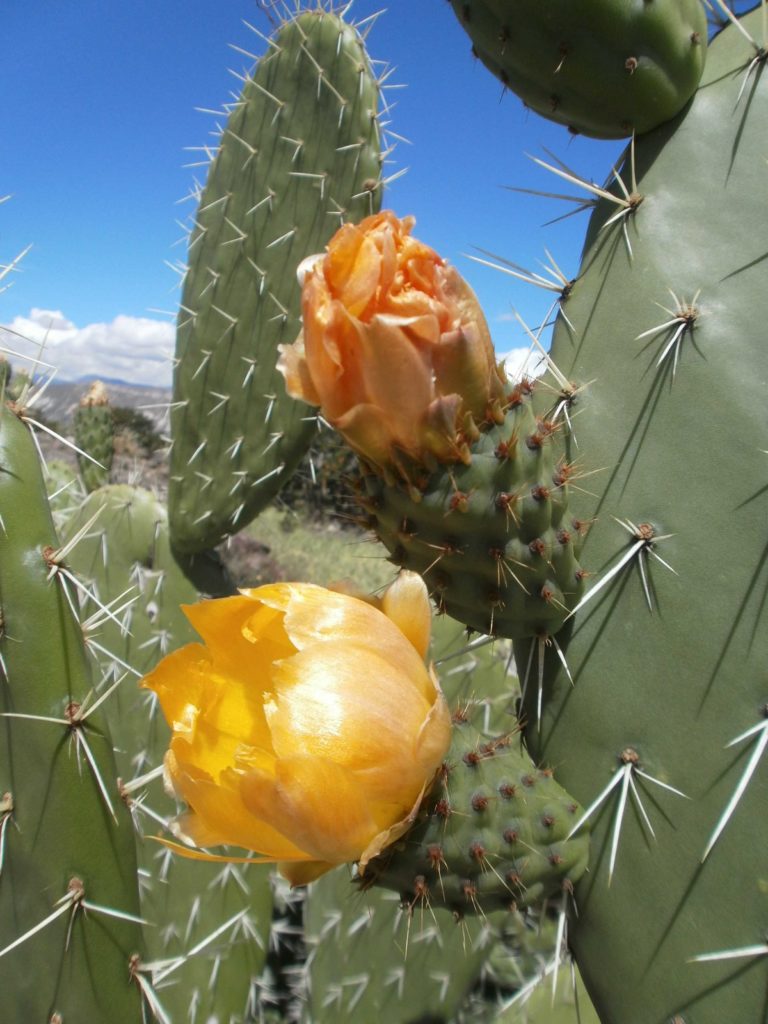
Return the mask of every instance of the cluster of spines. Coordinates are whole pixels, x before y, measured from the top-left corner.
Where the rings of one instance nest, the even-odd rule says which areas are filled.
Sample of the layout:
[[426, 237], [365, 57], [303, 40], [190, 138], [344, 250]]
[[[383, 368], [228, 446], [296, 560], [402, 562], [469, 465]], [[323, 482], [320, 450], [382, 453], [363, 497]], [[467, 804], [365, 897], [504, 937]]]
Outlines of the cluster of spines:
[[[79, 582], [67, 565], [67, 548], [56, 539], [35, 444], [23, 408], [3, 404], [0, 410], [0, 458], [2, 462], [0, 562], [3, 576], [0, 651], [2, 726], [6, 741], [0, 754], [0, 965], [4, 1009], [14, 1020], [97, 1019], [111, 1011], [118, 1021], [140, 1021], [140, 991], [151, 998], [140, 954], [142, 950], [135, 855], [126, 808], [122, 805], [103, 706], [112, 693], [106, 689], [99, 699], [77, 607]], [[37, 964], [38, 970], [18, 970], [21, 962]], [[45, 964], [62, 964], [60, 971], [46, 971]]]
[[101, 623], [94, 652], [108, 680], [130, 673], [126, 688], [119, 688], [107, 708], [116, 749], [123, 801], [130, 807], [136, 831], [142, 917], [152, 923], [145, 936], [148, 959], [159, 966], [151, 975], [171, 1021], [217, 1014], [222, 1019], [245, 1017], [261, 1004], [260, 990], [272, 915], [272, 898], [268, 868], [254, 866], [246, 873], [241, 865], [193, 862], [180, 857], [145, 837], [165, 829], [179, 808], [163, 791], [158, 775], [170, 734], [155, 700], [137, 688], [136, 678], [151, 670], [162, 656], [197, 637], [178, 606], [195, 602], [199, 596], [176, 564], [170, 551], [166, 510], [152, 493], [141, 488], [123, 484], [107, 486], [91, 493], [81, 507], [68, 518], [65, 536], [78, 540], [69, 554], [70, 564], [88, 584], [81, 611], [86, 618], [107, 607], [112, 615]]
[[470, 463], [444, 466], [416, 477], [409, 487], [387, 483], [364, 467], [357, 498], [367, 514], [364, 523], [380, 537], [396, 564], [422, 573], [439, 608], [480, 632], [509, 637], [551, 635], [557, 632], [582, 593], [585, 573], [578, 562], [578, 551], [587, 524], [568, 515], [568, 488], [579, 470], [565, 459], [554, 460], [551, 442], [561, 423], [533, 412], [534, 381], [525, 378], [510, 387], [502, 421], [485, 423], [471, 449]]
[[466, 734], [472, 705], [466, 704], [454, 713], [454, 740], [432, 788], [422, 804], [416, 824], [404, 838], [370, 864], [359, 880], [363, 888], [375, 884], [397, 889], [408, 909], [443, 905], [459, 917], [495, 909], [514, 911], [538, 905], [577, 880], [586, 865], [588, 838], [568, 839], [573, 825], [579, 821], [580, 806], [555, 783], [551, 770], [537, 769], [520, 749], [519, 733], [488, 738], [475, 734], [472, 743]]
[[295, 468], [311, 441], [315, 419], [288, 397], [275, 367], [279, 345], [293, 342], [300, 329], [297, 267], [303, 258], [321, 250], [339, 223], [375, 212], [381, 200], [383, 159], [377, 113], [381, 85], [370, 69], [361, 36], [333, 12], [315, 8], [282, 23], [253, 74], [246, 77], [242, 98], [232, 111], [195, 217], [179, 317], [172, 425], [170, 512], [175, 546], [188, 551], [201, 551], [240, 529], [269, 502]]

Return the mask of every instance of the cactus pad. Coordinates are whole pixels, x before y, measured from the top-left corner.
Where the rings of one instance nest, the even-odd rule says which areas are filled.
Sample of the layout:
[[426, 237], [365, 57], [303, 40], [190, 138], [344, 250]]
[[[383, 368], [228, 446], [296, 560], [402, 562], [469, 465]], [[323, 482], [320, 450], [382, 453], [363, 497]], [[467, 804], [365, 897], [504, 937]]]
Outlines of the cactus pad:
[[294, 470], [310, 442], [315, 423], [304, 408], [288, 398], [276, 364], [279, 345], [293, 342], [300, 330], [300, 293], [295, 271], [304, 257], [321, 251], [341, 222], [360, 219], [379, 208], [381, 160], [377, 114], [379, 88], [358, 32], [337, 15], [317, 9], [282, 23], [229, 118], [200, 200], [189, 248], [189, 262], [178, 321], [173, 403], [169, 509], [173, 546], [188, 553], [205, 550], [246, 525], [271, 499]]
[[451, 0], [453, 9], [472, 40], [473, 51], [498, 78], [536, 112], [583, 134], [613, 139], [647, 131], [676, 115], [695, 91], [704, 66], [707, 37], [706, 15], [700, 0], [591, 0], [587, 3], [575, 3], [571, 0]]
[[372, 473], [363, 475], [360, 501], [368, 513], [368, 524], [389, 550], [393, 562], [423, 575], [440, 609], [479, 632], [512, 638], [555, 634], [582, 593], [584, 574], [577, 559], [583, 525], [573, 521], [568, 509], [568, 482], [574, 467], [555, 460], [551, 441], [556, 425], [534, 415], [532, 404], [533, 383], [525, 380], [511, 389], [505, 421], [483, 432], [471, 448], [471, 463], [440, 467], [412, 487], [386, 482]]

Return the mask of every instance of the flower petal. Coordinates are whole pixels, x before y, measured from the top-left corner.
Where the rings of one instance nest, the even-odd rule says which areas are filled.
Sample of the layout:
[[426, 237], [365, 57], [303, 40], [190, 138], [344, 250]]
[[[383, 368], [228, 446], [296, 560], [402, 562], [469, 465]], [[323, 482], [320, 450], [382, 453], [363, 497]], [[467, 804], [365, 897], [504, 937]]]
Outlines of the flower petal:
[[421, 575], [405, 570], [399, 573], [397, 578], [386, 590], [381, 601], [381, 608], [384, 613], [401, 631], [410, 641], [422, 658], [426, 658], [430, 642], [432, 611], [426, 586]]
[[[326, 759], [354, 772], [360, 779], [368, 799], [399, 806], [407, 806], [423, 784], [424, 766], [416, 746], [432, 706], [416, 689], [408, 677], [363, 645], [330, 642], [310, 647], [275, 667], [275, 698], [266, 711], [278, 764], [285, 758], [301, 754]], [[431, 754], [435, 747], [428, 744], [424, 750]]]
[[199, 845], [235, 845], [277, 860], [307, 859], [307, 853], [265, 820], [253, 815], [242, 799], [240, 791], [241, 776], [233, 772], [225, 773], [217, 783], [187, 768], [174, 778], [177, 786], [194, 813], [183, 816], [178, 823], [179, 831]]
[[[263, 751], [263, 756], [268, 760], [273, 756], [270, 735], [264, 713], [263, 696], [259, 685], [249, 685], [250, 680], [220, 670], [202, 644], [189, 644], [164, 658], [142, 684], [157, 693], [164, 714], [174, 733], [172, 744], [176, 757], [183, 762], [191, 762], [213, 779], [235, 762], [239, 749], [245, 744]], [[269, 682], [269, 663], [262, 666], [254, 681]]]
[[266, 585], [249, 592], [265, 604], [284, 612], [284, 626], [293, 646], [299, 651], [315, 643], [329, 641], [346, 641], [363, 644], [370, 650], [375, 646], [375, 653], [410, 678], [430, 705], [434, 698], [434, 688], [421, 658], [411, 644], [403, 642], [403, 634], [397, 625], [370, 603], [309, 584], [280, 582]]
[[339, 864], [320, 861], [297, 861], [293, 862], [282, 862], [278, 864], [278, 869], [281, 875], [289, 882], [292, 887], [307, 885], [329, 871], [337, 868]]
[[371, 839], [379, 830], [369, 811], [365, 797], [352, 773], [324, 759], [299, 755], [278, 761], [276, 780], [255, 771], [243, 775], [240, 784], [243, 802], [251, 813], [262, 818], [268, 817], [282, 833], [290, 838], [296, 846], [306, 851], [310, 859], [335, 864], [356, 860]]

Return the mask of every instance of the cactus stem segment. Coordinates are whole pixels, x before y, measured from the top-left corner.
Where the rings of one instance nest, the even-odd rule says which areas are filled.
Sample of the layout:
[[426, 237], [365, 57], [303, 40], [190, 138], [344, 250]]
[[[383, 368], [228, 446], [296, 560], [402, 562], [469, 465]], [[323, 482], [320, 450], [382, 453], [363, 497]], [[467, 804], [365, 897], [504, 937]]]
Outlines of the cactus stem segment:
[[615, 788], [620, 787], [619, 799], [615, 814], [609, 861], [608, 886], [611, 883], [614, 871], [624, 814], [628, 798], [631, 793], [642, 820], [651, 836], [655, 839], [655, 833], [642, 801], [634, 776], [638, 776], [680, 797], [687, 798], [686, 794], [666, 783], [662, 782], [640, 769], [639, 757], [635, 749], [627, 746], [618, 757], [620, 768], [572, 827], [567, 838], [576, 833], [579, 829], [604, 802]]
[[768, 745], [768, 704], [762, 709], [763, 721], [751, 727], [732, 740], [726, 745], [726, 749], [731, 747], [751, 737], [756, 737], [757, 741], [742, 774], [738, 784], [719, 819], [708, 842], [701, 859], [703, 864], [713, 848], [735, 810], [749, 783]]

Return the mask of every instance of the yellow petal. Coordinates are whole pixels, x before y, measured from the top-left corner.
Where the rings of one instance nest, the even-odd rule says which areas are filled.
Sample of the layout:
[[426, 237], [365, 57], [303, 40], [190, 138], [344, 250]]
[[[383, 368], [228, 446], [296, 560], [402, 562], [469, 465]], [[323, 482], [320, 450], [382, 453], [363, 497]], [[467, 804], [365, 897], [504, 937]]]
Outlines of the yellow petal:
[[421, 658], [410, 642], [404, 642], [403, 633], [387, 616], [367, 602], [311, 584], [295, 583], [274, 583], [248, 592], [265, 604], [283, 612], [285, 629], [294, 647], [301, 650], [312, 644], [327, 641], [347, 641], [375, 648], [376, 655], [383, 658], [411, 679], [431, 706], [434, 696], [434, 688]]
[[267, 713], [278, 764], [287, 757], [303, 754], [326, 759], [355, 772], [364, 787], [368, 799], [400, 805], [409, 803], [424, 782], [424, 766], [417, 752], [417, 744], [431, 707], [406, 676], [363, 645], [330, 642], [306, 649], [275, 667], [275, 698]]
[[278, 761], [276, 780], [252, 771], [243, 776], [240, 783], [243, 801], [252, 814], [271, 820], [280, 831], [309, 855], [309, 859], [337, 864], [355, 860], [379, 829], [370, 814], [364, 797], [352, 773], [337, 765], [317, 757], [295, 756]]
[[432, 613], [426, 585], [419, 574], [405, 570], [400, 572], [397, 578], [386, 590], [381, 600], [381, 608], [384, 613], [401, 631], [410, 641], [422, 658], [426, 658], [430, 641]]
[[204, 641], [212, 659], [220, 669], [225, 670], [236, 676], [248, 676], [256, 687], [263, 679], [265, 664], [292, 653], [290, 641], [282, 625], [282, 616], [254, 601], [250, 591], [243, 591], [240, 595], [199, 602], [193, 605], [183, 605], [182, 609], [196, 631]]
[[187, 766], [182, 766], [182, 773], [177, 779], [177, 784], [185, 800], [195, 812], [178, 823], [182, 831], [193, 841], [205, 845], [233, 845], [257, 852], [274, 860], [306, 859], [306, 852], [296, 845], [271, 823], [256, 816], [246, 807], [240, 792], [240, 776], [232, 772], [226, 773], [218, 784]]
[[307, 885], [329, 871], [335, 869], [339, 864], [320, 861], [298, 861], [294, 862], [282, 862], [278, 864], [278, 869], [281, 875], [289, 882], [292, 887]]
[[[157, 693], [164, 714], [173, 731], [173, 750], [181, 761], [192, 763], [215, 780], [222, 771], [234, 765], [239, 748], [244, 745], [262, 749], [267, 760], [272, 757], [271, 737], [266, 722], [260, 686], [250, 684], [249, 678], [242, 679], [220, 670], [211, 660], [208, 651], [199, 644], [190, 644], [163, 659], [143, 684]], [[268, 666], [262, 668], [254, 681], [269, 682]]]
[[162, 845], [183, 857], [192, 860], [222, 863], [239, 863], [250, 864], [257, 863], [261, 864], [274, 863], [273, 858], [255, 857], [246, 857], [223, 854], [212, 854], [198, 850], [159, 836], [145, 836], [145, 838]]

